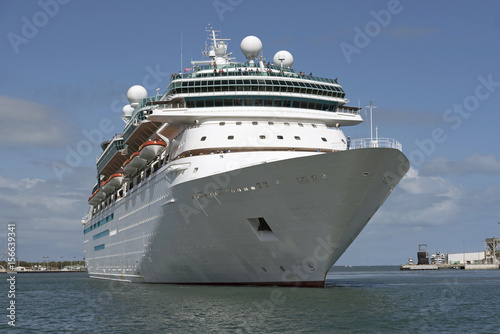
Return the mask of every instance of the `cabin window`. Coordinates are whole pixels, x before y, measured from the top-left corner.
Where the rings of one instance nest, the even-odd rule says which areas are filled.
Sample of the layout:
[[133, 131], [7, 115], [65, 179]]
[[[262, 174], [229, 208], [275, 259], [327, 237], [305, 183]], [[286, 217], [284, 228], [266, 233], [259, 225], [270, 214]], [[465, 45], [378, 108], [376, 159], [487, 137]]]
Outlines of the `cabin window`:
[[228, 135], [228, 140], [233, 140], [234, 138], [233, 134], [232, 136], [231, 134], [229, 137]]
[[282, 135], [278, 135], [277, 138], [281, 140], [283, 139], [283, 136]]
[[327, 139], [323, 137], [321, 139], [325, 142], [327, 142]]
[[283, 124], [286, 126], [290, 126], [290, 124], [286, 122]]
[[224, 126], [225, 124], [225, 122], [220, 122], [219, 124], [220, 126]]
[[242, 125], [242, 122], [236, 122], [236, 125]]
[[301, 140], [300, 136], [295, 136], [294, 138], [297, 140]]
[[268, 125], [274, 125], [274, 122], [268, 122]]
[[300, 127], [301, 127], [305, 126], [301, 123], [298, 123], [299, 128]]
[[312, 124], [313, 129], [314, 128], [316, 128], [318, 127], [314, 124]]
[[252, 121], [252, 125], [258, 125], [258, 122], [254, 121], [253, 123]]
[[266, 139], [266, 136], [265, 135], [261, 135], [260, 134], [259, 139]]
[[205, 141], [206, 140], [206, 136], [202, 136], [204, 137], [201, 137], [200, 141]]

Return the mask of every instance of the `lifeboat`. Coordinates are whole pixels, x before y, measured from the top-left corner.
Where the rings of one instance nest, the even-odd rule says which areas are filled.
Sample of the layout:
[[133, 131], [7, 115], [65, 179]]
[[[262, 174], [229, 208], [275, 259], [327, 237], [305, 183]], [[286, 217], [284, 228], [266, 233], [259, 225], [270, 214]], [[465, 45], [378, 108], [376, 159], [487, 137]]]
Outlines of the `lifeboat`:
[[101, 188], [94, 193], [94, 197], [97, 201], [98, 203], [105, 199], [106, 198], [106, 194], [104, 190]]
[[93, 205], [93, 206], [99, 203], [99, 202], [95, 196], [95, 195], [97, 192], [98, 191], [95, 192], [89, 197], [88, 201], [89, 205]]
[[123, 169], [124, 173], [128, 174], [129, 175], [133, 175], [137, 172], [137, 168], [133, 167], [130, 163], [131, 160], [129, 159], [127, 159], [123, 165]]
[[118, 188], [122, 185], [124, 177], [125, 176], [121, 173], [117, 173], [110, 176], [107, 181], [107, 185], [113, 190], [117, 189]]
[[145, 166], [146, 162], [146, 160], [140, 158], [139, 156], [139, 152], [136, 152], [132, 154], [130, 158], [129, 157], [130, 162], [129, 164], [133, 167], [139, 169]]
[[156, 139], [155, 140], [151, 140], [144, 143], [143, 143], [139, 149], [139, 157], [149, 162], [150, 161], [152, 160], [157, 156], [165, 149], [167, 145], [164, 141]]
[[105, 193], [109, 193], [113, 191], [115, 189], [108, 183], [110, 182], [106, 181], [102, 183], [101, 188]]

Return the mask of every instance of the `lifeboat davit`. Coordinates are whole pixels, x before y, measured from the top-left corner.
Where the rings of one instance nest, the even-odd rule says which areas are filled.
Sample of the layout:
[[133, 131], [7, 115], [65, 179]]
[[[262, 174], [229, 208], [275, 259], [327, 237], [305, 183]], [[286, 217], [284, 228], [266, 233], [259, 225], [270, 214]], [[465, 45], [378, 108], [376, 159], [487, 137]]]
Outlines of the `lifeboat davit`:
[[145, 166], [146, 162], [146, 160], [140, 158], [139, 156], [139, 152], [136, 152], [132, 154], [130, 158], [129, 157], [130, 162], [129, 164], [133, 167], [139, 169]]
[[139, 149], [140, 153], [139, 152], [139, 157], [149, 162], [150, 161], [152, 160], [162, 152], [166, 147], [167, 146], [165, 142], [161, 140], [156, 139], [154, 140], [148, 141], [144, 143], [143, 144]]
[[128, 174], [129, 175], [133, 175], [137, 172], [137, 168], [133, 167], [130, 163], [131, 160], [129, 159], [127, 159], [123, 165], [123, 169], [124, 173]]

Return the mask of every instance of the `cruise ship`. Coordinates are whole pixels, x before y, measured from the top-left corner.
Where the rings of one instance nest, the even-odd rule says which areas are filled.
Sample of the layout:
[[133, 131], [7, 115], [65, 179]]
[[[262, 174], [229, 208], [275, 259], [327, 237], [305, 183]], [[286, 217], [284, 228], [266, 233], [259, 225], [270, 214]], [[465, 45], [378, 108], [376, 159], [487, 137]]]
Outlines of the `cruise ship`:
[[262, 41], [253, 35], [241, 40], [240, 48], [245, 61], [237, 62], [228, 51], [229, 40], [220, 38], [220, 32], [208, 27], [209, 42], [203, 53], [207, 60], [192, 61], [189, 68], [172, 76], [165, 93], [148, 96], [146, 89], [136, 84], [126, 92], [130, 104], [123, 108], [123, 119], [126, 124], [122, 133], [101, 144], [103, 151], [97, 162], [98, 180], [89, 199], [89, 211], [83, 219], [84, 252], [89, 277], [132, 282], [188, 284], [262, 285], [323, 287], [327, 273], [373, 216], [409, 169], [409, 163], [398, 140], [383, 138], [351, 139], [344, 134], [344, 129], [364, 122], [358, 108], [346, 105], [345, 92], [337, 80], [314, 76], [292, 69], [293, 55], [281, 49], [267, 63], [262, 55]]

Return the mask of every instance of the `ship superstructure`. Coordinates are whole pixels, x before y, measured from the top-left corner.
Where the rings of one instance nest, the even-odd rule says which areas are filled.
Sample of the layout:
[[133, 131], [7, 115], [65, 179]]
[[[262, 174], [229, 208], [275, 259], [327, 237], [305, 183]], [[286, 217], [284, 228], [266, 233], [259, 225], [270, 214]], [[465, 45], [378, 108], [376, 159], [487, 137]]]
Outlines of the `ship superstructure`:
[[294, 57], [287, 51], [276, 52], [272, 63], [266, 63], [261, 55], [262, 43], [256, 36], [245, 37], [239, 46], [247, 62], [236, 62], [227, 51], [228, 40], [219, 38], [218, 32], [209, 28], [210, 44], [204, 52], [208, 60], [192, 62], [190, 72], [174, 74], [164, 94], [150, 97], [142, 86], [132, 86], [127, 93], [130, 104], [124, 107], [125, 128], [122, 134], [102, 144], [103, 151], [97, 162], [98, 181], [89, 199], [90, 209], [83, 221], [85, 256], [90, 277], [140, 282], [211, 284], [268, 284], [290, 286], [323, 286], [327, 272], [360, 232], [408, 170], [408, 162], [396, 140], [378, 138], [351, 140], [344, 135], [342, 128], [363, 122], [358, 108], [346, 106], [345, 93], [338, 81], [295, 72], [292, 68]]

